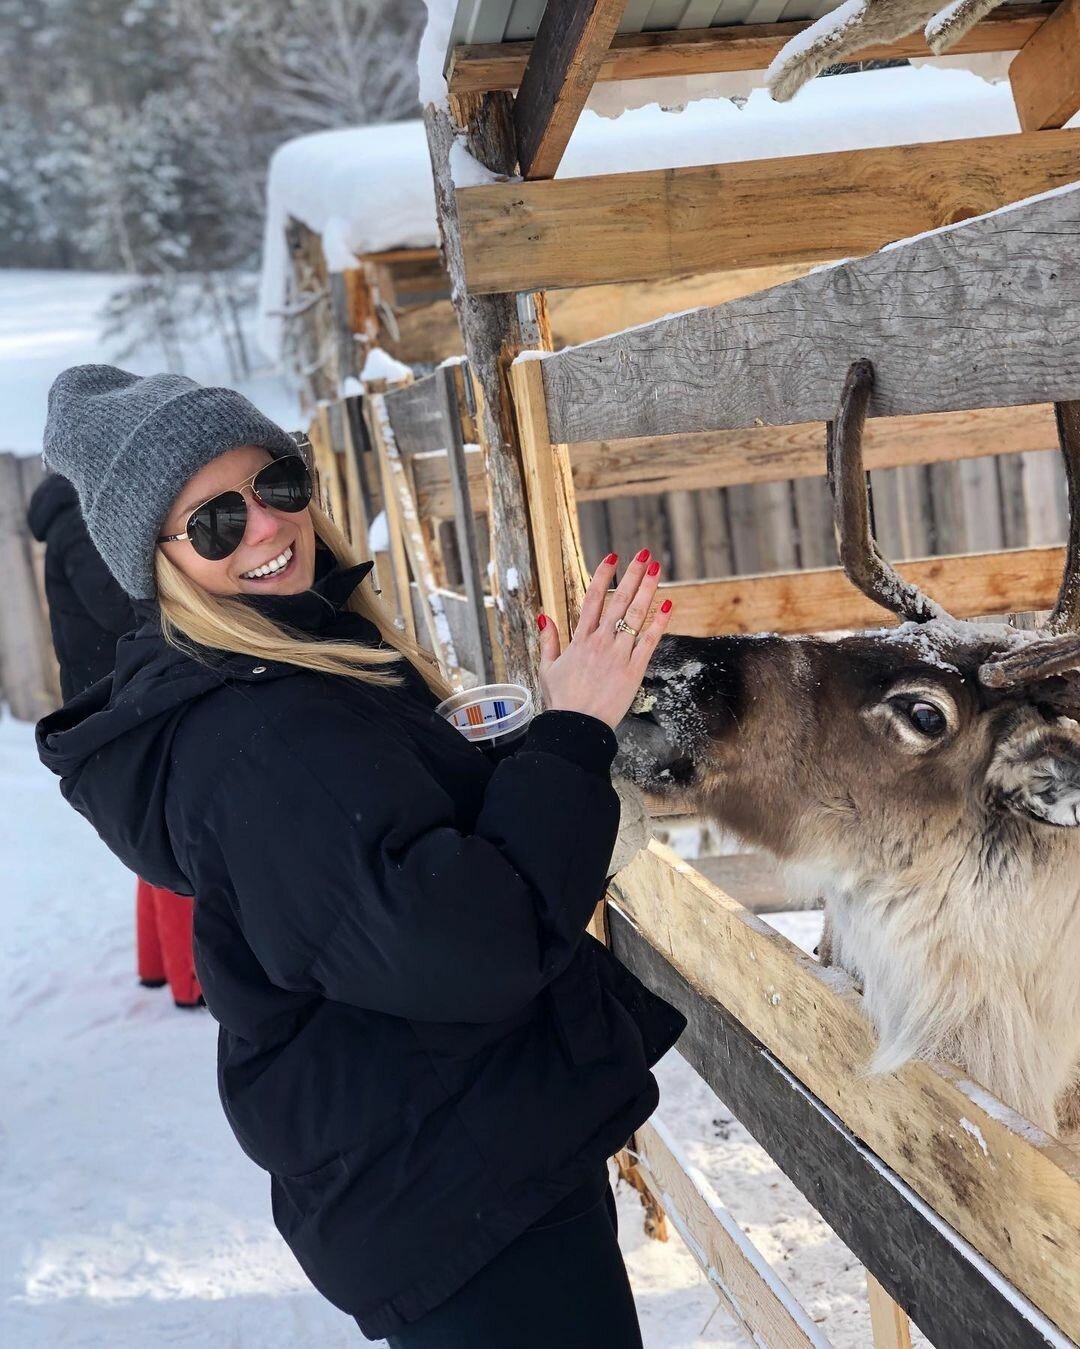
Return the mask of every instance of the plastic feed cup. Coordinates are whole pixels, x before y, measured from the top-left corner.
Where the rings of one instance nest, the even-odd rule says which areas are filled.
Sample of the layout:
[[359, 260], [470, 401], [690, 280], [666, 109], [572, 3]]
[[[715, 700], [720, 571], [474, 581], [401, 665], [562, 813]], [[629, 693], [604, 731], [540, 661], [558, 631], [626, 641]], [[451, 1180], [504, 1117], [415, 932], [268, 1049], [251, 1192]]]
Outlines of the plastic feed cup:
[[440, 703], [435, 710], [469, 740], [480, 744], [505, 745], [523, 736], [533, 716], [532, 696], [525, 687], [511, 684], [480, 685], [458, 693]]

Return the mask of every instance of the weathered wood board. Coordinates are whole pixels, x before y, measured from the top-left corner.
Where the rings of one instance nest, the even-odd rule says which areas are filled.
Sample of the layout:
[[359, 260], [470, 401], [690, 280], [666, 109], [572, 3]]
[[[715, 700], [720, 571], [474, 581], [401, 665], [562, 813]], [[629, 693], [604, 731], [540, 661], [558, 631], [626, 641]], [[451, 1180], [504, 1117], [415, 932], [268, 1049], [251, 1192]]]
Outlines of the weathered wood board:
[[993, 214], [838, 265], [718, 308], [696, 310], [547, 357], [542, 364], [551, 437], [566, 442], [684, 433], [827, 420], [835, 414], [844, 377], [853, 359], [871, 358], [877, 375], [871, 415], [903, 415], [1062, 401], [1080, 396], [1080, 183]]
[[[803, 20], [777, 23], [734, 24], [716, 28], [667, 30], [618, 35], [601, 61], [596, 76], [598, 81], [644, 79], [765, 69], [788, 41], [811, 25]], [[447, 76], [451, 94], [518, 88], [532, 49], [531, 42], [462, 45], [454, 49]], [[1037, 4], [1009, 5], [989, 15], [953, 46], [952, 54], [1015, 51], [1023, 47], [1046, 19], [1046, 7]], [[867, 47], [858, 54], [862, 61], [925, 57], [931, 54], [920, 31], [894, 42]]]
[[457, 189], [467, 289], [472, 294], [636, 281], [709, 271], [861, 255], [895, 240], [949, 225], [1074, 181], [1080, 161], [1080, 130], [1062, 130], [791, 156], [782, 158], [522, 183], [511, 181]]
[[[662, 597], [674, 600], [669, 631], [688, 636], [766, 632], [798, 633], [849, 630], [894, 624], [898, 619], [858, 592], [839, 567], [759, 576], [740, 576], [710, 581], [661, 584]], [[1056, 598], [1063, 573], [1065, 549], [1061, 547], [1007, 550], [997, 553], [936, 557], [896, 564], [897, 571], [946, 605], [956, 617], [999, 615], [1050, 608]]]
[[526, 180], [553, 177], [591, 89], [603, 57], [617, 29], [627, 0], [547, 0], [513, 107], [520, 173]]
[[[695, 1016], [720, 1006], [771, 1052], [857, 1136], [1063, 1330], [1075, 1336], [1080, 1330], [1080, 1158], [999, 1104], [953, 1069], [913, 1061], [894, 1074], [867, 1075], [874, 1037], [853, 984], [838, 971], [823, 968], [655, 842], [636, 856], [611, 883], [611, 896], [638, 929], [648, 949], [695, 988]], [[895, 1298], [897, 1291], [870, 1251], [855, 1252]], [[803, 1131], [785, 1117], [786, 1147], [797, 1147]], [[742, 1110], [753, 1102], [732, 1099], [718, 1092], [753, 1131]], [[768, 1151], [782, 1157], [785, 1139], [770, 1135]], [[887, 1242], [886, 1225], [875, 1222], [874, 1241]], [[950, 1348], [965, 1341], [936, 1337]], [[836, 1183], [847, 1184], [843, 1162]], [[907, 1297], [899, 1302], [914, 1314]]]
[[[689, 1018], [677, 1048], [805, 1195], [843, 1241], [940, 1349], [1034, 1349], [1035, 1345], [1067, 1349], [1069, 1341], [938, 1216], [816, 1096], [709, 991], [696, 986], [679, 965], [679, 956], [657, 950], [651, 933], [641, 931], [619, 902], [608, 905], [607, 922], [612, 950], [630, 970]], [[1011, 1225], [1008, 1190], [1002, 1185], [995, 1197], [1001, 1209], [1000, 1223]], [[718, 983], [732, 983], [737, 972], [722, 970]], [[775, 987], [780, 997], [788, 995], [782, 972]], [[890, 1110], [902, 1107], [902, 1094], [896, 1092]], [[1058, 1283], [1069, 1283], [1056, 1258]], [[931, 1131], [925, 1147], [940, 1146]]]

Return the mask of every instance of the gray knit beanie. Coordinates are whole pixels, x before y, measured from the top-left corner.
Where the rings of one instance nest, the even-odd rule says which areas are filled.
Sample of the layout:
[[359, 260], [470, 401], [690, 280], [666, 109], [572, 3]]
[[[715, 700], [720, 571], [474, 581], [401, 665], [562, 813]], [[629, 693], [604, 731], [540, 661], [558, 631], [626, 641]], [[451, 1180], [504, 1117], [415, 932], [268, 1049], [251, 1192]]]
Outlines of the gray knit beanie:
[[230, 448], [248, 444], [264, 448], [277, 457], [298, 452], [295, 440], [233, 389], [203, 386], [182, 375], [164, 373], [140, 377], [108, 365], [82, 365], [67, 369], [56, 378], [49, 393], [44, 445], [45, 464], [75, 484], [90, 537], [117, 581], [134, 598], [152, 599], [156, 593], [152, 562], [161, 525], [182, 487], [196, 472]]

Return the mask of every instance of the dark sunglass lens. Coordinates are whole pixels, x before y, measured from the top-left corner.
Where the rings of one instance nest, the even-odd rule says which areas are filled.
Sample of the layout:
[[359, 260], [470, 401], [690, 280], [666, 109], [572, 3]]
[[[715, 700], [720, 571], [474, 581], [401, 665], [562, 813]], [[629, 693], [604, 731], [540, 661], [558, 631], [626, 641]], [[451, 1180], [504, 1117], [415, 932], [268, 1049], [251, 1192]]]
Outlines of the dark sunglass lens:
[[305, 463], [297, 456], [287, 456], [276, 460], [261, 470], [254, 480], [253, 487], [258, 499], [267, 507], [289, 513], [299, 512], [309, 504], [312, 494], [312, 480]]
[[243, 496], [238, 492], [231, 491], [222, 494], [203, 505], [189, 518], [188, 529], [192, 546], [198, 555], [208, 560], [221, 560], [236, 550], [244, 536], [247, 519], [247, 508]]

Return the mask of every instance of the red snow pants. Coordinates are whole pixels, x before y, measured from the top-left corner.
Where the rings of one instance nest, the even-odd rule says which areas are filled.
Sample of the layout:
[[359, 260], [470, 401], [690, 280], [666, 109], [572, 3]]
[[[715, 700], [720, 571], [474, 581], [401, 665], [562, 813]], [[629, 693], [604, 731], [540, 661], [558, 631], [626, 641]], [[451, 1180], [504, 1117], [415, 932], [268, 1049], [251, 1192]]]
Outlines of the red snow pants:
[[139, 981], [148, 986], [159, 986], [167, 981], [177, 1006], [196, 1006], [201, 1001], [201, 989], [195, 972], [193, 954], [193, 899], [149, 884], [140, 878], [137, 884], [136, 923], [137, 966]]

